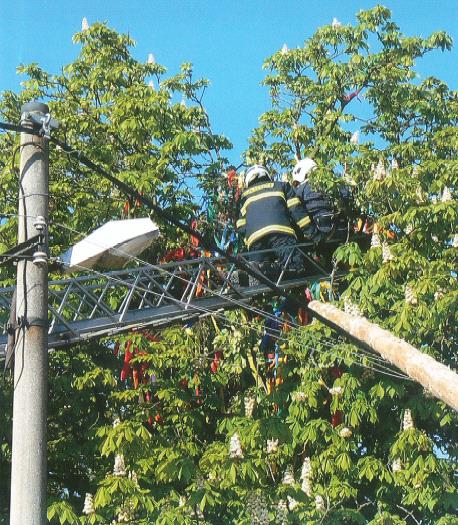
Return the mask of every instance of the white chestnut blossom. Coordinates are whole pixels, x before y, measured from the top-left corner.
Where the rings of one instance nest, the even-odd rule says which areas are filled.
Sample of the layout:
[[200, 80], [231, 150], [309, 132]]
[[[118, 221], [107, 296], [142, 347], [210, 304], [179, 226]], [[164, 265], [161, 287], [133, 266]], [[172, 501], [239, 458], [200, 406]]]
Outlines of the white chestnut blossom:
[[119, 454], [118, 453], [115, 457], [115, 461], [114, 465], [113, 474], [115, 476], [122, 477], [127, 475], [125, 474], [127, 474], [123, 455]]
[[288, 521], [288, 505], [286, 501], [282, 499], [278, 502], [277, 507], [276, 515], [277, 523], [280, 525], [287, 525]]
[[312, 493], [312, 480], [313, 474], [312, 470], [311, 461], [309, 457], [305, 457], [303, 463], [301, 471], [301, 479], [302, 483], [301, 485], [301, 489], [307, 496], [311, 497]]
[[299, 504], [297, 500], [296, 500], [292, 497], [288, 495], [287, 498], [288, 503], [288, 507], [290, 511], [294, 511], [294, 510], [297, 506]]
[[341, 395], [343, 392], [343, 387], [339, 386], [335, 386], [337, 387], [332, 387], [329, 389], [329, 393], [332, 395]]
[[237, 433], [236, 433], [231, 437], [229, 445], [229, 454], [230, 458], [243, 458], [243, 451], [242, 451], [240, 439]]
[[415, 428], [410, 409], [406, 409], [404, 412], [403, 418], [403, 422], [402, 427], [404, 431], [407, 430]]
[[386, 263], [394, 260], [395, 258], [393, 254], [392, 253], [390, 246], [385, 242], [383, 242], [382, 245], [382, 258], [384, 263]]
[[448, 187], [444, 187], [441, 199], [442, 202], [444, 203], [452, 201], [453, 199], [450, 189]]
[[372, 235], [371, 240], [371, 248], [377, 248], [381, 246], [381, 242], [380, 237], [378, 233], [374, 232]]
[[359, 132], [357, 129], [352, 135], [350, 139], [350, 143], [354, 145], [357, 145], [359, 142]]
[[352, 430], [347, 427], [343, 427], [339, 432], [340, 437], [344, 438], [348, 438], [352, 436]]
[[411, 286], [408, 283], [405, 287], [405, 300], [406, 304], [408, 304], [414, 306], [418, 304], [418, 300], [416, 295], [414, 291]]
[[134, 471], [129, 471], [129, 473], [128, 477], [133, 483], [136, 487], [139, 487], [138, 478], [137, 473]]
[[132, 523], [134, 519], [134, 507], [133, 502], [129, 500], [125, 503], [123, 508], [120, 509], [118, 514], [117, 519], [119, 523]]
[[315, 498], [315, 504], [316, 510], [320, 512], [324, 512], [325, 510], [325, 504], [322, 496], [321, 495], [317, 495]]
[[244, 402], [245, 416], [249, 418], [251, 418], [252, 417], [255, 406], [256, 401], [254, 397], [250, 396], [248, 396], [244, 398]]
[[334, 16], [331, 24], [332, 28], [337, 29], [335, 28], [340, 28], [342, 25], [342, 23], [335, 17]]
[[413, 231], [414, 229], [412, 225], [410, 224], [408, 224], [405, 229], [405, 233], [406, 235], [410, 235]]
[[291, 396], [292, 401], [296, 402], [297, 403], [302, 403], [306, 402], [307, 398], [306, 394], [304, 392], [300, 391], [295, 391], [297, 392], [293, 392]]
[[350, 299], [345, 299], [344, 302], [344, 312], [354, 317], [362, 317], [362, 313], [358, 305], [352, 303]]
[[270, 439], [267, 440], [267, 445], [266, 449], [268, 454], [272, 454], [277, 452], [278, 450], [278, 446], [279, 440], [277, 439], [268, 440]]
[[288, 467], [285, 471], [283, 478], [282, 483], [286, 485], [293, 485], [295, 482], [295, 480], [291, 469], [289, 468]]
[[251, 525], [269, 525], [269, 520], [267, 502], [264, 496], [261, 494], [251, 492], [247, 499], [247, 509], [250, 515], [251, 519]]
[[445, 294], [444, 290], [440, 289], [434, 293], [434, 300], [437, 301], [443, 298]]
[[384, 163], [382, 159], [380, 159], [376, 167], [372, 167], [373, 179], [373, 180], [380, 181], [386, 178], [386, 171]]
[[416, 201], [418, 204], [426, 202], [425, 201], [425, 196], [421, 187], [419, 186], [418, 186], [415, 193], [416, 197]]
[[88, 515], [94, 513], [95, 511], [93, 503], [93, 497], [91, 493], [86, 493], [85, 496], [84, 505], [82, 513], [86, 515]]

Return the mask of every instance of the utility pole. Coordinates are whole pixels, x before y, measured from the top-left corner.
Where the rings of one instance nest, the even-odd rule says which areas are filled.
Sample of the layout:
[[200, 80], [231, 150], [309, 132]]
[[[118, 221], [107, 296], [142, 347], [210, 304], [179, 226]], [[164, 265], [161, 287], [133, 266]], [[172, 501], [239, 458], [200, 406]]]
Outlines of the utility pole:
[[48, 352], [47, 345], [48, 317], [47, 233], [48, 211], [48, 165], [49, 161], [48, 138], [32, 134], [32, 127], [37, 128], [37, 122], [49, 123], [49, 110], [47, 105], [37, 102], [29, 102], [22, 107], [21, 125], [31, 128], [31, 133], [21, 132], [18, 228], [18, 244], [42, 233], [43, 244], [38, 246], [31, 259], [20, 260], [17, 265], [17, 315], [18, 325], [15, 349], [14, 372], [13, 431], [11, 489], [10, 525], [42, 525], [46, 524], [47, 493], [46, 489], [47, 479], [47, 395]]
[[356, 340], [360, 344], [374, 351], [419, 383], [436, 397], [458, 412], [458, 375], [452, 370], [393, 334], [364, 318], [355, 317], [340, 310], [331, 304], [313, 300], [308, 305], [308, 309], [323, 323]]

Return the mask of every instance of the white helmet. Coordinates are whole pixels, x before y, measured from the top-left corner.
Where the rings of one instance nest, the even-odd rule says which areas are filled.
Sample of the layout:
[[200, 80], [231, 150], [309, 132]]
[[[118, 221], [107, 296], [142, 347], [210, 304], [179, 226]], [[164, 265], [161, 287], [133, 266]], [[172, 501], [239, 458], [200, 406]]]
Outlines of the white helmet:
[[266, 176], [270, 179], [272, 178], [271, 177], [267, 170], [261, 165], [256, 164], [252, 166], [245, 172], [244, 183], [245, 187], [248, 187], [250, 183], [254, 180], [259, 177], [266, 177]]
[[317, 165], [313, 159], [307, 157], [297, 162], [296, 166], [294, 168], [292, 173], [292, 177], [293, 181], [296, 181], [300, 183], [304, 182], [312, 171], [317, 168]]

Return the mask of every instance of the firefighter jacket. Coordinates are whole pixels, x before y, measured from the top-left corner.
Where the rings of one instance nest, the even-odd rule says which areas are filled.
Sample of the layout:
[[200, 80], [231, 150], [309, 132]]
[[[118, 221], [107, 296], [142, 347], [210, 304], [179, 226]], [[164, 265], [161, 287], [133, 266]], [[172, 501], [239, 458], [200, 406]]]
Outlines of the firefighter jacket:
[[329, 234], [333, 230], [334, 224], [334, 211], [333, 206], [327, 197], [320, 192], [314, 190], [307, 181], [297, 186], [294, 190], [295, 198], [289, 199], [289, 205], [291, 214], [294, 220], [301, 230], [306, 238], [315, 240], [319, 237]]
[[245, 236], [245, 243], [249, 249], [255, 242], [270, 234], [276, 234], [280, 233], [290, 235], [296, 237], [295, 232], [291, 224], [291, 219], [288, 211], [287, 204], [288, 198], [292, 197], [290, 185], [279, 181], [272, 181], [266, 178], [256, 180], [243, 192], [239, 201], [239, 217], [236, 224], [238, 232]]

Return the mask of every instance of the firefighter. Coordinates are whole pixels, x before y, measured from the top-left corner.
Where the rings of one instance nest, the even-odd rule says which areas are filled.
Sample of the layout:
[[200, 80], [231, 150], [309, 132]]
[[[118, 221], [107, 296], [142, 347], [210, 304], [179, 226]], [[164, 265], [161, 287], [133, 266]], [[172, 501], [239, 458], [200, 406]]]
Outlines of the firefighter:
[[300, 229], [306, 241], [311, 241], [317, 243], [323, 239], [330, 237], [333, 233], [335, 222], [333, 203], [322, 193], [313, 189], [308, 181], [309, 176], [317, 166], [314, 160], [310, 158], [305, 158], [297, 162], [292, 174], [295, 197], [289, 200], [289, 206], [290, 212], [295, 222]]
[[239, 200], [239, 218], [236, 224], [238, 232], [244, 236], [246, 245], [251, 252], [260, 250], [273, 249], [276, 261], [272, 264], [268, 264], [272, 259], [269, 254], [253, 254], [249, 259], [258, 264], [261, 271], [269, 271], [276, 274], [287, 265], [288, 272], [292, 274], [301, 272], [303, 266], [302, 258], [299, 252], [291, 250], [296, 244], [296, 236], [287, 207], [287, 201], [291, 194], [291, 185], [278, 181], [273, 181], [267, 170], [262, 165], [253, 165], [246, 172], [244, 176], [244, 184], [245, 188]]

